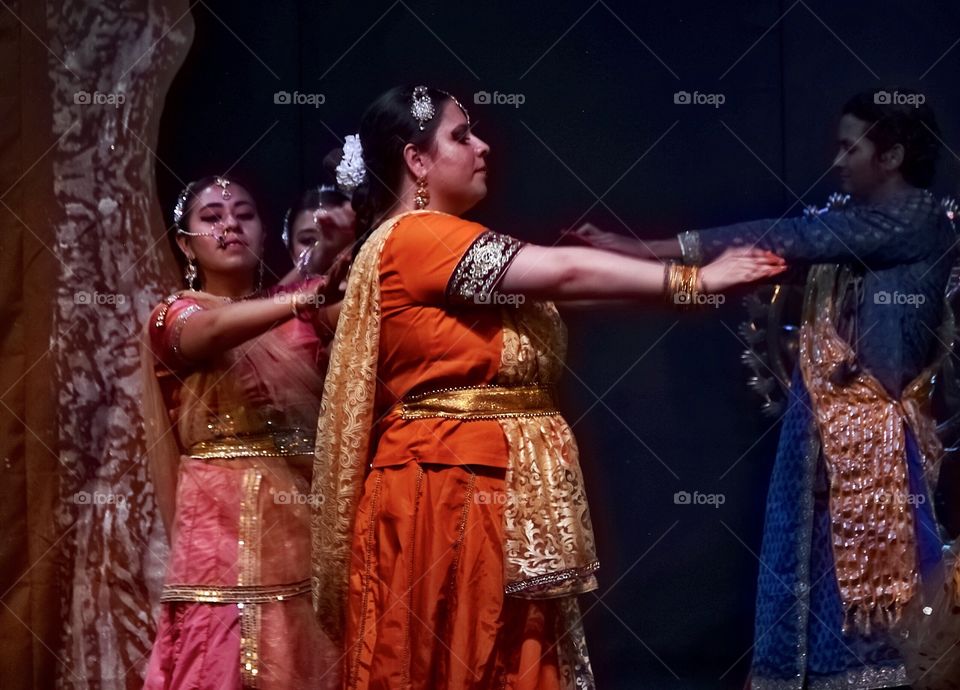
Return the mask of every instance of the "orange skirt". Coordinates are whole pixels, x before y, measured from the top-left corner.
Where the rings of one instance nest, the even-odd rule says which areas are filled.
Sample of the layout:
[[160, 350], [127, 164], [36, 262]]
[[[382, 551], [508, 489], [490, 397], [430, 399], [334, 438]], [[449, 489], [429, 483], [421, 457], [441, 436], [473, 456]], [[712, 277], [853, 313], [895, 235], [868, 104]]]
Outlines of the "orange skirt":
[[355, 524], [348, 598], [344, 679], [349, 690], [455, 690], [505, 688], [516, 690], [593, 687], [576, 599], [532, 600], [504, 596], [502, 502], [505, 470], [487, 467], [410, 464], [373, 469], [367, 477]]

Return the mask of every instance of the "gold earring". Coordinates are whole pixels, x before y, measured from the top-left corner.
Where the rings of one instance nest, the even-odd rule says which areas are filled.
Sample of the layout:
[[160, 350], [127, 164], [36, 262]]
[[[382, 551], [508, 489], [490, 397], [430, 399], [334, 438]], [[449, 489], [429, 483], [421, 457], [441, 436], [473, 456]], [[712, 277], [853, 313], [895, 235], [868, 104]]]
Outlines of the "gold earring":
[[197, 266], [192, 257], [189, 257], [185, 274], [185, 278], [189, 288], [192, 290], [196, 290], [195, 283], [198, 276], [198, 271]]
[[417, 185], [415, 197], [415, 208], [419, 210], [424, 209], [428, 206], [430, 200], [430, 196], [425, 175], [417, 179]]

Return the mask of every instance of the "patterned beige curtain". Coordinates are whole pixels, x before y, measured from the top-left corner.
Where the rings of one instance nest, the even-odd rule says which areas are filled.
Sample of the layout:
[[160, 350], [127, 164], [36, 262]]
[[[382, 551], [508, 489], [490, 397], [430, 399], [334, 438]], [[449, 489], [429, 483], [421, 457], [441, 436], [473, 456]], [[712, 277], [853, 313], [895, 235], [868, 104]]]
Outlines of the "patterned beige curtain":
[[0, 106], [5, 114], [0, 120], [0, 266], [4, 331], [0, 372], [0, 440], [4, 473], [0, 548], [2, 605], [0, 609], [0, 673], [4, 687], [139, 688], [153, 633], [153, 609], [165, 556], [165, 542], [146, 475], [139, 403], [137, 346], [139, 329], [151, 308], [176, 281], [155, 190], [156, 140], [165, 94], [189, 47], [194, 28], [186, 0], [20, 0], [0, 10]]

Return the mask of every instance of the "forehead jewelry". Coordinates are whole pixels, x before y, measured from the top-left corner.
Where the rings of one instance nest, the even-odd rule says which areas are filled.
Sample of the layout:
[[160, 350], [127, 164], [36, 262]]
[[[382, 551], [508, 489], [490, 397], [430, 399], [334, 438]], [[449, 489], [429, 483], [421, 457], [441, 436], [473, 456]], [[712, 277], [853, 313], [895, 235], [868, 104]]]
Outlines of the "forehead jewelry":
[[436, 114], [435, 108], [426, 86], [421, 85], [414, 88], [410, 110], [412, 116], [418, 123], [419, 129], [423, 132], [425, 123], [431, 120]]
[[[218, 247], [222, 249], [226, 247], [227, 240], [226, 235], [222, 232], [223, 228], [222, 222], [219, 221], [213, 225], [219, 232], [194, 233], [179, 227], [186, 210], [187, 201], [194, 183], [192, 181], [179, 195], [175, 205], [173, 214], [174, 222], [178, 227], [178, 234], [191, 237], [211, 237], [216, 240]], [[227, 178], [221, 176], [217, 176], [214, 181], [214, 186], [221, 187], [221, 198], [227, 201], [232, 195], [228, 188], [231, 183]]]
[[227, 200], [231, 198], [232, 194], [228, 189], [228, 186], [232, 183], [227, 178], [218, 176], [215, 180], [214, 184], [222, 189], [221, 195], [223, 200]]
[[469, 113], [467, 110], [459, 100], [453, 95], [447, 92], [442, 92], [453, 101], [462, 112], [466, 120], [468, 129], [471, 126]]
[[[431, 120], [436, 114], [436, 109], [426, 86], [421, 85], [416, 87], [413, 92], [410, 111], [412, 116], [417, 120], [420, 130], [423, 131], [425, 123]], [[467, 127], [471, 126], [469, 113], [465, 107], [454, 95], [444, 91], [439, 91], [453, 101], [463, 114], [467, 122]]]

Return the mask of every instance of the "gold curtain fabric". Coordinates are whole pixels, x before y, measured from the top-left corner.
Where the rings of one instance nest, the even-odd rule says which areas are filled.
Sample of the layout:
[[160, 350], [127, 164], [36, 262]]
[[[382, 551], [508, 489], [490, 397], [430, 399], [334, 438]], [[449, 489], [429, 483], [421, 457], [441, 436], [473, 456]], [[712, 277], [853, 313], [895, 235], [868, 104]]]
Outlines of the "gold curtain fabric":
[[138, 334], [150, 310], [177, 281], [154, 184], [156, 139], [165, 94], [189, 47], [194, 29], [186, 0], [10, 2], [0, 14], [0, 226], [0, 259], [3, 323], [0, 411], [3, 481], [0, 593], [0, 673], [4, 688], [138, 688], [154, 632], [151, 605], [158, 597], [165, 542], [146, 475], [138, 383]]

